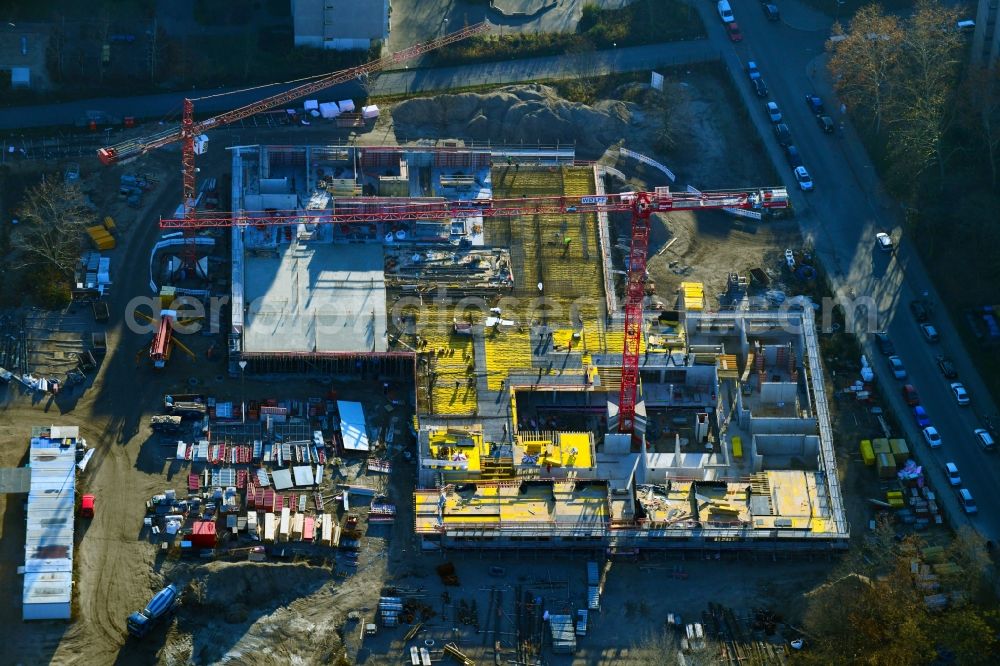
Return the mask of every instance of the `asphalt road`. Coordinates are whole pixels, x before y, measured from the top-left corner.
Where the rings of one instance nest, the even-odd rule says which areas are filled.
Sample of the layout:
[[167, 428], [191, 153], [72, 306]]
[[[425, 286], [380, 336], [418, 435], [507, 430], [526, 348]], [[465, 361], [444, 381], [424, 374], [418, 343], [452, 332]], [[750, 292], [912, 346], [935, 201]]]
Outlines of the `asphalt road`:
[[[406, 69], [385, 72], [375, 79], [372, 95], [392, 95], [491, 84], [504, 84], [543, 79], [560, 79], [647, 70], [653, 67], [715, 60], [719, 58], [718, 47], [706, 39], [682, 41], [563, 56], [554, 56], [432, 69]], [[142, 119], [178, 121], [183, 98], [199, 99], [194, 107], [199, 114], [219, 112], [249, 104], [264, 97], [292, 88], [291, 84], [279, 84], [221, 96], [225, 89], [207, 90], [128, 97], [98, 98], [54, 104], [0, 109], [0, 129], [13, 129], [73, 125], [85, 117], [88, 112], [99, 111], [113, 117], [133, 116]], [[315, 96], [323, 100], [357, 98], [364, 98], [366, 93], [358, 81], [331, 88]]]
[[[757, 0], [730, 0], [745, 39], [740, 44], [730, 44], [712, 3], [696, 3], [708, 26], [709, 40], [718, 46], [735, 74], [745, 102], [755, 109], [751, 116], [793, 196], [804, 235], [812, 242], [832, 277], [836, 292], [847, 298], [871, 298], [879, 314], [872, 326], [860, 310], [855, 325], [891, 406], [899, 415], [909, 442], [913, 443], [949, 515], [959, 525], [969, 522], [986, 538], [1000, 544], [1000, 455], [987, 455], [975, 445], [972, 430], [982, 425], [981, 416], [997, 412], [915, 250], [902, 235], [900, 208], [886, 196], [859, 139], [848, 122], [832, 135], [823, 134], [805, 103], [805, 93], [817, 93], [825, 100], [827, 111], [839, 125], [845, 120], [835, 99], [825, 69], [824, 43], [832, 21], [795, 0], [778, 0], [783, 20], [779, 23], [768, 22]], [[931, 451], [926, 445], [899, 390], [903, 383], [893, 378], [886, 361], [875, 348], [873, 332], [882, 328], [889, 333], [914, 385], [943, 441], [942, 448]], [[816, 186], [814, 193], [799, 192], [763, 109], [767, 101], [777, 101]], [[943, 464], [948, 461], [957, 463], [965, 487], [973, 493], [981, 510], [978, 515], [967, 519], [959, 510], [956, 498], [943, 477]], [[937, 314], [932, 318], [941, 335], [940, 345], [926, 343], [909, 311], [909, 303], [926, 293]], [[952, 358], [973, 401], [970, 407], [958, 407], [935, 361], [941, 352]], [[742, 71], [747, 60], [755, 60], [771, 93], [766, 100], [757, 99]], [[873, 246], [876, 231], [891, 231], [899, 249], [892, 256], [881, 253]], [[857, 447], [858, 442], [837, 442], [838, 446]]]

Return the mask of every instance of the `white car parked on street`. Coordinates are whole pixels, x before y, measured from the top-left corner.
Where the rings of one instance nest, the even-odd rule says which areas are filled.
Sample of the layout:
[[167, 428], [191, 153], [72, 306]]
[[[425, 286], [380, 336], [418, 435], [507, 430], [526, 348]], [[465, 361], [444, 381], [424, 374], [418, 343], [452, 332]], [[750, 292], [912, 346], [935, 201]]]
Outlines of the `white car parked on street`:
[[812, 191], [814, 187], [813, 180], [804, 166], [796, 166], [793, 173], [799, 186], [802, 191]]

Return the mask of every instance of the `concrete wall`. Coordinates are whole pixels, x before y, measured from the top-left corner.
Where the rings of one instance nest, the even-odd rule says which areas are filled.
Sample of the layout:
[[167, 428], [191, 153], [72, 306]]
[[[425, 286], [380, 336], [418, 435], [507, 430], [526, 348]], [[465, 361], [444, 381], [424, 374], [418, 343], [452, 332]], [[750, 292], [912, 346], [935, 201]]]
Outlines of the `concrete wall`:
[[754, 435], [753, 440], [754, 470], [758, 472], [763, 470], [800, 469], [819, 470], [819, 454], [820, 438], [815, 435]]
[[750, 431], [755, 435], [774, 434], [797, 435], [810, 435], [815, 433], [817, 429], [817, 423], [815, 418], [773, 417], [751, 417]]
[[763, 382], [760, 387], [760, 398], [763, 402], [771, 404], [783, 403], [790, 404], [794, 404], [797, 396], [797, 384], [790, 382]]

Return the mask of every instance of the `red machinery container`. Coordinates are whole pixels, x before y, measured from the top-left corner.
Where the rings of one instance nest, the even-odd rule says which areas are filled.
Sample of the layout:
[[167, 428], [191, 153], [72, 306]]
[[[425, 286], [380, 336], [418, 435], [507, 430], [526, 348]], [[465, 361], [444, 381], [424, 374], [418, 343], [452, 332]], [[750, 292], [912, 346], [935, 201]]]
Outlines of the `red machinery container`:
[[216, 545], [216, 526], [215, 522], [209, 521], [196, 521], [193, 525], [193, 530], [190, 538], [193, 547], [200, 548], [214, 548]]
[[81, 500], [80, 515], [84, 518], [93, 518], [95, 511], [95, 495], [83, 495]]

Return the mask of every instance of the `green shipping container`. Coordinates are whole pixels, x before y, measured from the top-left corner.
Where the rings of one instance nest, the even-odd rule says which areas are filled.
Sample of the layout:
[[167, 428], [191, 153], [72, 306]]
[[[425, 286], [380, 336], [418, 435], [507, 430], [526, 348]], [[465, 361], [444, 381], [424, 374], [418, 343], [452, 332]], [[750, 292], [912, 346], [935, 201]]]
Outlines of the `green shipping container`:
[[891, 452], [897, 466], [903, 466], [910, 456], [910, 453], [905, 439], [898, 438], [889, 440]]

